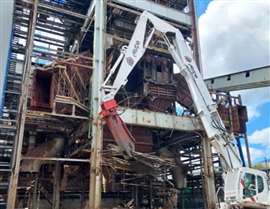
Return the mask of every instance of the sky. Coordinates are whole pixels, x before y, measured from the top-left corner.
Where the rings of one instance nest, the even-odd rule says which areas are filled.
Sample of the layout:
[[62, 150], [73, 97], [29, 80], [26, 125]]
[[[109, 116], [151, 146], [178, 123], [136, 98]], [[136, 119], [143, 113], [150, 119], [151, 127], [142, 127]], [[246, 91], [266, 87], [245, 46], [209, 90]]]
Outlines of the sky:
[[[199, 17], [198, 23], [201, 48], [203, 71], [205, 78], [214, 77], [219, 75], [232, 73], [258, 67], [270, 65], [270, 0], [197, 0], [197, 13]], [[270, 88], [253, 89], [243, 91], [231, 92], [235, 95], [240, 94], [244, 103], [247, 107], [249, 120], [247, 124], [247, 132], [250, 145], [251, 156], [253, 163], [261, 162], [266, 158], [270, 159]]]

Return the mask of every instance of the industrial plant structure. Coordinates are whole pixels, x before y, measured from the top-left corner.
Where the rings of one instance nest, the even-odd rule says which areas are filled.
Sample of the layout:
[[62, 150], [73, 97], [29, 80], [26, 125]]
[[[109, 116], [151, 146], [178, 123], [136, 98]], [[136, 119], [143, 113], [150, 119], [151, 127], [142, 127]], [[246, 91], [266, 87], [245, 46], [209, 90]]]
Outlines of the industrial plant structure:
[[[181, 0], [12, 0], [13, 14], [9, 18], [10, 23], [7, 56], [7, 62], [0, 119], [0, 208], [59, 209], [110, 209], [115, 208], [174, 209], [214, 209], [219, 197], [215, 192], [224, 185], [221, 176], [222, 170], [219, 157], [212, 149], [199, 118], [194, 112], [194, 104], [185, 80], [176, 73], [177, 69], [165, 43], [155, 34], [143, 58], [129, 76], [127, 83], [115, 97], [120, 107], [118, 112], [135, 139], [136, 159], [128, 159], [121, 155], [112, 134], [100, 115], [101, 95], [100, 90], [102, 83], [120, 54], [123, 46], [128, 44], [140, 14], [146, 10], [165, 20], [180, 30], [193, 52], [194, 57], [200, 69], [200, 58], [195, 1]], [[243, 152], [247, 152], [248, 160], [245, 166], [251, 166], [246, 131], [247, 113], [240, 96], [231, 96], [230, 91], [255, 87], [269, 86], [270, 81], [261, 75], [269, 73], [269, 66], [262, 68], [211, 79], [205, 81], [217, 106], [227, 130], [235, 135], [241, 157], [244, 163]], [[241, 82], [235, 82], [234, 78], [241, 78]], [[241, 148], [244, 142], [247, 150]]]

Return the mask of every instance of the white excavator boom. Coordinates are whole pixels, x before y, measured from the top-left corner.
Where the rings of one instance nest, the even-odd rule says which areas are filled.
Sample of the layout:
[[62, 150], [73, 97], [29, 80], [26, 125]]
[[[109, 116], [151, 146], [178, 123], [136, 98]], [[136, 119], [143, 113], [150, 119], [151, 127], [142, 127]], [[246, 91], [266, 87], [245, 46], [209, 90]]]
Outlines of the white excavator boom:
[[[193, 55], [182, 34], [179, 30], [165, 21], [145, 11], [140, 16], [133, 34], [128, 46], [123, 48], [120, 56], [111, 70], [102, 87], [103, 99], [102, 107], [104, 116], [112, 115], [116, 118], [116, 112], [117, 104], [114, 99], [120, 88], [126, 84], [128, 76], [145, 53], [153, 35], [155, 34], [163, 38], [168, 47], [168, 49], [180, 71], [180, 73], [185, 79], [188, 85], [195, 107], [196, 115], [200, 118], [207, 136], [211, 141], [212, 145], [220, 157], [224, 172], [223, 176], [224, 180], [225, 205], [230, 205], [239, 204], [244, 202], [248, 202], [254, 206], [257, 204], [270, 205], [269, 200], [269, 189], [267, 185], [267, 178], [264, 172], [242, 167], [241, 159], [236, 146], [234, 136], [228, 133], [217, 110], [216, 104], [214, 103], [194, 60]], [[120, 140], [119, 131], [116, 133], [119, 144], [130, 157], [135, 148], [132, 144], [133, 138], [124, 126], [123, 130], [128, 132], [122, 140]], [[251, 187], [246, 189], [245, 181], [251, 180]], [[118, 117], [119, 124], [123, 124], [122, 120]], [[111, 121], [107, 120], [110, 125]]]

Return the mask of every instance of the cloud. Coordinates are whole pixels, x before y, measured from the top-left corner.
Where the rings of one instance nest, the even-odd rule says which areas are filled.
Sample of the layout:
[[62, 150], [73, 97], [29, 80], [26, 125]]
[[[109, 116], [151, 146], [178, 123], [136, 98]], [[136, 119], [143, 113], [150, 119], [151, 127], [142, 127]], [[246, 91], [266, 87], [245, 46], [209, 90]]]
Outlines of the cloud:
[[[232, 1], [218, 0], [214, 0], [209, 5], [206, 11], [199, 19], [199, 27], [202, 62], [204, 77], [213, 77], [254, 68], [264, 66], [270, 64], [270, 0], [236, 0]], [[249, 118], [250, 119], [261, 116], [261, 112], [257, 109], [263, 104], [270, 102], [270, 88], [264, 88], [255, 90], [239, 91], [234, 94], [242, 94], [243, 104], [247, 105]]]
[[257, 67], [267, 65], [270, 63], [270, 36], [269, 32], [270, 28], [270, 1], [266, 0], [236, 0], [232, 1], [216, 0], [210, 3], [206, 11], [199, 19], [199, 30], [201, 42], [202, 58], [203, 69], [205, 77], [212, 77]]
[[[251, 159], [252, 163], [260, 162], [261, 161], [266, 157], [267, 153], [260, 149], [259, 148], [249, 147]], [[242, 148], [245, 160], [247, 163], [247, 157], [245, 144], [244, 146], [243, 144]]]
[[247, 106], [248, 111], [248, 115], [249, 119], [257, 118], [261, 116], [262, 114], [259, 109], [260, 109], [261, 106], [267, 103], [270, 103], [270, 87], [268, 87], [266, 88], [252, 89], [248, 90], [238, 91], [232, 92], [232, 95], [239, 95], [240, 93], [242, 100], [243, 104]]
[[[250, 151], [251, 159], [253, 163], [260, 162], [266, 159], [270, 159], [270, 125], [269, 127], [262, 129], [254, 131], [251, 135], [248, 136], [249, 143], [250, 145], [249, 147]], [[243, 144], [242, 148], [246, 162], [247, 160], [246, 147]]]
[[264, 146], [264, 148], [269, 150], [270, 152], [270, 127], [268, 127], [266, 128], [254, 131], [249, 137], [248, 135], [249, 143], [254, 144], [259, 144]]
[[261, 116], [261, 112], [260, 112], [258, 107], [251, 106], [247, 106], [248, 118], [250, 119], [257, 118]]

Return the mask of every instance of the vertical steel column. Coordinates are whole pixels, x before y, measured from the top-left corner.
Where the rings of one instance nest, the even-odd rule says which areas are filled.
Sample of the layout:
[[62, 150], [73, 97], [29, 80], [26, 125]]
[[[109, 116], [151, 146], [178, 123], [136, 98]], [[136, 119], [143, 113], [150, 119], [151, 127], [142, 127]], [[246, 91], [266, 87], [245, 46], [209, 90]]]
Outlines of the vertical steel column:
[[[233, 107], [232, 100], [230, 92], [227, 92], [226, 95], [229, 102], [229, 120], [230, 132], [232, 133], [234, 132], [233, 127], [234, 127], [234, 123], [232, 109]], [[235, 138], [236, 142], [236, 146], [237, 145], [241, 160], [242, 160], [242, 165], [243, 167], [247, 166], [245, 164], [245, 160], [243, 154], [243, 150], [242, 150], [240, 138], [236, 136]], [[241, 99], [240, 102], [241, 104]], [[239, 97], [240, 99], [240, 96]]]
[[27, 105], [28, 94], [30, 81], [31, 65], [33, 46], [34, 35], [36, 23], [37, 16], [38, 2], [40, 0], [34, 0], [33, 9], [32, 22], [31, 20], [28, 33], [30, 38], [27, 41], [27, 46], [28, 46], [26, 51], [24, 68], [22, 85], [22, 89], [18, 111], [17, 127], [17, 131], [14, 144], [11, 175], [10, 178], [8, 196], [7, 209], [15, 209], [16, 197], [18, 180], [19, 176], [21, 158], [21, 154], [23, 142], [26, 115]]
[[250, 153], [249, 144], [247, 135], [245, 132], [244, 137], [244, 138], [246, 150], [248, 163], [248, 167], [250, 167], [251, 169], [252, 165]]
[[31, 207], [29, 208], [34, 209], [38, 208], [38, 194], [37, 196], [38, 192], [39, 178], [38, 173], [35, 173], [34, 176], [34, 186], [31, 199]]
[[245, 167], [246, 167], [246, 164], [242, 148], [241, 143], [240, 137], [235, 137], [237, 147], [238, 147], [240, 157], [242, 161], [242, 166]]
[[101, 117], [99, 116], [101, 101], [101, 93], [100, 89], [103, 82], [104, 71], [105, 63], [105, 33], [106, 5], [106, 1], [102, 0], [95, 0], [95, 13], [94, 36], [94, 52], [93, 56], [94, 60], [94, 68], [92, 76], [91, 85], [91, 113], [92, 123], [89, 127], [89, 132], [91, 131], [92, 142], [91, 147], [90, 185], [89, 188], [89, 209], [100, 209], [101, 205], [101, 196], [102, 188], [101, 184], [102, 178], [102, 167], [101, 165], [102, 157], [103, 133], [103, 129]]
[[[245, 129], [245, 133], [243, 137], [244, 138], [246, 151], [247, 157], [248, 167], [252, 168], [250, 167], [252, 167], [252, 163], [251, 158], [249, 144], [248, 137]], [[240, 101], [240, 105], [244, 105], [242, 103], [242, 99], [240, 95], [238, 95]]]
[[196, 10], [196, 4], [195, 0], [191, 0], [189, 3], [190, 13], [191, 13], [192, 25], [192, 37], [193, 47], [194, 57], [197, 65], [201, 73], [202, 75], [203, 73], [203, 71], [201, 61], [200, 45], [199, 36], [198, 24]]
[[204, 138], [202, 139], [203, 157], [203, 178], [204, 192], [205, 204], [205, 208], [210, 209], [216, 209], [217, 198], [216, 195], [215, 182], [213, 165], [212, 158], [212, 154], [210, 142], [210, 139]]
[[53, 186], [53, 196], [52, 209], [59, 209], [60, 207], [60, 190], [61, 174], [61, 164], [60, 162], [56, 162], [55, 165], [54, 175]]
[[[203, 153], [202, 151], [203, 165], [203, 171], [204, 169], [203, 178], [204, 193], [205, 203], [205, 207], [208, 209], [215, 209], [216, 207], [217, 199], [216, 197], [215, 182], [213, 166], [212, 157], [212, 152], [211, 147], [210, 140], [206, 138], [202, 138], [202, 145]], [[197, 65], [202, 75], [203, 75], [203, 71], [201, 61], [201, 57], [200, 44], [199, 37], [198, 24], [196, 12], [196, 4], [195, 0], [191, 0], [189, 6], [191, 12], [192, 22], [192, 37], [194, 48], [193, 47], [194, 57]]]

